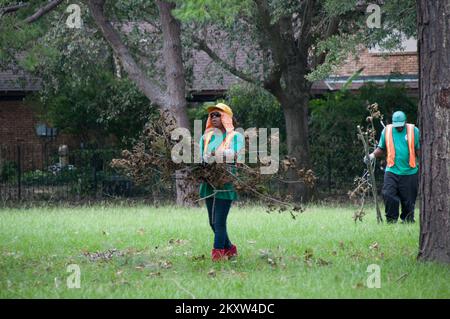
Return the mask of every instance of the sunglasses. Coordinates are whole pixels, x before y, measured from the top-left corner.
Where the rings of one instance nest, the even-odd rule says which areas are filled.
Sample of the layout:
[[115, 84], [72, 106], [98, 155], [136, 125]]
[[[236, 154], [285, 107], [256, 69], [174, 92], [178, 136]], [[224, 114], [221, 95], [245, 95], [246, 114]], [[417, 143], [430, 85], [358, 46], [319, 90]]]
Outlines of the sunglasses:
[[211, 117], [209, 118], [220, 117], [221, 117], [221, 113], [219, 112], [211, 112], [209, 116]]

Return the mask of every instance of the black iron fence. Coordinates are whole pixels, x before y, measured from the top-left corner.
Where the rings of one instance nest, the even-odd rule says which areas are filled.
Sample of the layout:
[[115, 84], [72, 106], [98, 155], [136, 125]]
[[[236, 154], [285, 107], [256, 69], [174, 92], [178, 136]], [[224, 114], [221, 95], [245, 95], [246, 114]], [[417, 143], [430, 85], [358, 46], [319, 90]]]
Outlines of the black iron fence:
[[[24, 143], [15, 145], [0, 145], [0, 203], [20, 201], [65, 201], [100, 200], [121, 198], [154, 201], [173, 201], [176, 197], [175, 183], [163, 183], [157, 175], [153, 176], [151, 182], [147, 186], [137, 185], [130, 179], [114, 169], [110, 165], [112, 159], [120, 157], [121, 149], [91, 149], [63, 150], [60, 146], [52, 144], [33, 145]], [[347, 192], [353, 187], [351, 183], [353, 177], [349, 177], [349, 184], [341, 184], [338, 192], [332, 192], [336, 182], [330, 173], [326, 178], [319, 176], [316, 187], [318, 197], [332, 197], [338, 194], [347, 200]], [[286, 194], [286, 185], [274, 182], [267, 186], [276, 194]], [[382, 173], [378, 173], [378, 189], [382, 184]], [[243, 194], [239, 197], [244, 200], [248, 197]]]
[[137, 186], [127, 177], [113, 169], [110, 165], [111, 159], [120, 157], [120, 150], [114, 149], [89, 149], [69, 150], [53, 145], [38, 145], [21, 144], [17, 145], [0, 145], [0, 198], [1, 202], [16, 201], [43, 200], [50, 201], [117, 198], [121, 197], [125, 198], [170, 199], [173, 194], [173, 185], [163, 185], [157, 181], [159, 177], [155, 176], [155, 182], [147, 186]]

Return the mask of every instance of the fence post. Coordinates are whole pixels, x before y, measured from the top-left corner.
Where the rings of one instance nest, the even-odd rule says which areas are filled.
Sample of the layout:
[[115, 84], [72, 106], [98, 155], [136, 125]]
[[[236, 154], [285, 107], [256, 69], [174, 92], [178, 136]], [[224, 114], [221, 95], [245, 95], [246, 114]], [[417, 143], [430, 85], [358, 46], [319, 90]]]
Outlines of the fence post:
[[17, 145], [17, 178], [18, 196], [18, 200], [21, 200], [21, 176], [22, 172], [21, 165], [21, 149], [20, 145]]
[[327, 157], [327, 181], [328, 191], [330, 195], [331, 193], [331, 187], [332, 175], [331, 158], [330, 154], [328, 154]]
[[97, 198], [97, 168], [94, 164], [93, 172], [94, 182], [94, 197]]

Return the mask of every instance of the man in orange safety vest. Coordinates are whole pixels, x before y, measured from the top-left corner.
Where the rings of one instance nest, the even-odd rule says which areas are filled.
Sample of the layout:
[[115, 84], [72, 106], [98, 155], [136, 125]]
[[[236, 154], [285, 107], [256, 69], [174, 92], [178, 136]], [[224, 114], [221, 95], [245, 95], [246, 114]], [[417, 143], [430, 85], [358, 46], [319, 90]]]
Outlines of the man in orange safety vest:
[[399, 205], [401, 202], [402, 212], [400, 217], [403, 222], [414, 222], [414, 210], [418, 187], [418, 158], [420, 150], [419, 137], [419, 129], [412, 124], [406, 123], [406, 115], [401, 111], [395, 111], [392, 117], [392, 124], [387, 125], [381, 134], [380, 141], [376, 150], [372, 153], [363, 159], [366, 164], [371, 161], [386, 154], [387, 162], [387, 166], [385, 170], [384, 181], [382, 192], [385, 204], [385, 210], [387, 222], [396, 223], [399, 216]]

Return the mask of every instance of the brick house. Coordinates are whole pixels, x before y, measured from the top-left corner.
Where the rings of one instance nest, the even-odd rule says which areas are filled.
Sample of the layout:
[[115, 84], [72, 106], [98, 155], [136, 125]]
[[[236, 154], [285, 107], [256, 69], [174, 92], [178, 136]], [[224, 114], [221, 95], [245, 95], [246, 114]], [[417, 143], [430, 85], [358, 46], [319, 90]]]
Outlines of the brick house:
[[419, 67], [418, 63], [417, 42], [415, 39], [405, 39], [402, 44], [403, 50], [401, 51], [388, 53], [376, 47], [372, 49], [362, 48], [359, 51], [358, 57], [356, 58], [350, 56], [336, 72], [326, 80], [313, 85], [313, 93], [317, 94], [326, 88], [332, 90], [340, 88], [354, 72], [363, 67], [364, 69], [360, 77], [353, 81], [352, 86], [353, 91], [368, 82], [373, 82], [378, 84], [382, 84], [389, 80], [394, 83], [404, 84], [411, 96], [418, 96], [418, 73]]
[[[64, 144], [69, 145], [69, 147], [78, 147], [76, 139], [66, 134], [58, 134], [57, 129], [51, 128], [44, 122], [39, 119], [33, 105], [25, 100], [26, 95], [39, 90], [39, 80], [31, 77], [19, 69], [11, 69], [9, 70], [0, 72], [0, 169], [5, 161], [17, 161], [18, 156], [21, 156], [22, 169], [26, 170], [31, 169], [39, 169], [43, 167], [46, 155], [55, 150], [59, 145]], [[20, 145], [20, 151], [17, 149]]]

